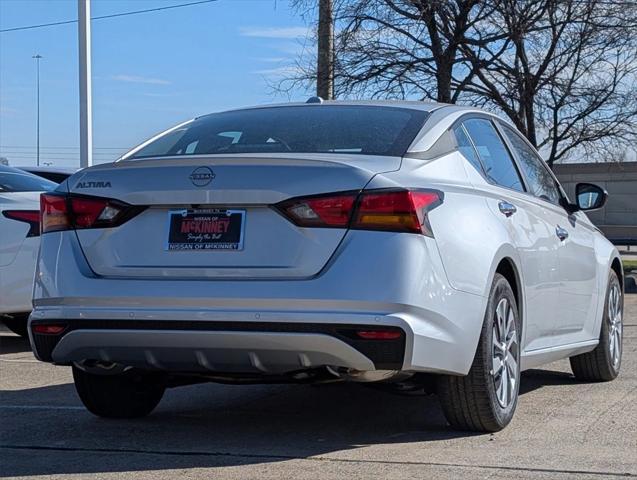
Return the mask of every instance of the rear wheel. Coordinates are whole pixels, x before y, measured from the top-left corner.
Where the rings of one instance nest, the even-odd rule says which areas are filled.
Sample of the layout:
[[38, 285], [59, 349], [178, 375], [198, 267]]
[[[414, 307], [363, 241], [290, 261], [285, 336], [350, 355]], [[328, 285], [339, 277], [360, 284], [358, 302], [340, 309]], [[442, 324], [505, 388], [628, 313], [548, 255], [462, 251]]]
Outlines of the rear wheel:
[[129, 371], [113, 375], [92, 373], [85, 371], [74, 365], [73, 370], [74, 383], [78, 394], [86, 408], [92, 413], [98, 416], [108, 418], [136, 418], [145, 416], [152, 412], [162, 398], [165, 388], [159, 377], [144, 372], [136, 371]]
[[441, 376], [438, 381], [438, 394], [447, 420], [455, 429], [489, 432], [499, 431], [509, 423], [513, 416], [517, 404], [520, 375], [520, 324], [517, 306], [514, 294], [508, 282], [502, 275], [496, 274], [492, 286], [480, 339], [471, 369], [467, 376]]
[[623, 314], [623, 292], [617, 274], [611, 270], [608, 285], [598, 345], [594, 350], [570, 358], [571, 367], [574, 375], [578, 380], [599, 382], [600, 381], [609, 381], [615, 379], [619, 373], [621, 364], [622, 348], [623, 326], [622, 318]]
[[11, 315], [5, 315], [0, 317], [2, 321], [9, 330], [22, 337], [28, 337], [28, 332], [27, 327], [29, 314], [15, 314]]

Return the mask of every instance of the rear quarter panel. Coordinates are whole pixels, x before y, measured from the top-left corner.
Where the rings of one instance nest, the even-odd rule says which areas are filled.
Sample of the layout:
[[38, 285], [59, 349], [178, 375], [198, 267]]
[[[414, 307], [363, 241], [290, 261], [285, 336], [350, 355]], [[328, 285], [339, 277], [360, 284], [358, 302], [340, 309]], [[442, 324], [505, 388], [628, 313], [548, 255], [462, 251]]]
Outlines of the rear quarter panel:
[[510, 243], [508, 232], [490, 211], [485, 200], [473, 187], [466, 173], [463, 157], [457, 152], [453, 152], [430, 161], [408, 158], [403, 159], [401, 170], [376, 176], [366, 188], [406, 187], [411, 188], [428, 188], [440, 190], [444, 193], [444, 203], [429, 213], [429, 218], [448, 280], [453, 288], [470, 293], [484, 296], [488, 295], [494, 272], [500, 260], [508, 255], [517, 261], [517, 255]]

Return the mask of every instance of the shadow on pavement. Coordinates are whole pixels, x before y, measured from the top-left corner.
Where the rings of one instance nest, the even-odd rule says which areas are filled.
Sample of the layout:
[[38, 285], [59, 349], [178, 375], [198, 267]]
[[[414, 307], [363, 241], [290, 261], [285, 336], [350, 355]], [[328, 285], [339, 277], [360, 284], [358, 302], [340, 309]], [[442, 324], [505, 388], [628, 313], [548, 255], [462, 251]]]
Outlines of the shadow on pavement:
[[[287, 385], [235, 386], [203, 384], [169, 390], [156, 411], [147, 418], [139, 420], [106, 420], [97, 418], [83, 410], [71, 383], [23, 390], [1, 392], [0, 445], [6, 447], [0, 451], [5, 460], [15, 456], [15, 461], [0, 461], [0, 476], [119, 472], [271, 463], [347, 450], [378, 443], [436, 442], [475, 434], [454, 431], [447, 426], [435, 396], [401, 396], [355, 384], [336, 384], [317, 386], [291, 386]], [[565, 373], [542, 370], [532, 370], [524, 374], [522, 393], [527, 393], [547, 385], [574, 383], [573, 377]], [[26, 405], [25, 409], [6, 407]]]
[[523, 395], [546, 386], [569, 385], [585, 383], [579, 381], [569, 372], [557, 371], [541, 369], [530, 369], [522, 373], [522, 380], [520, 386], [520, 394]]
[[16, 335], [10, 334], [0, 335], [0, 355], [5, 354], [28, 352], [32, 350], [31, 349], [28, 339]]

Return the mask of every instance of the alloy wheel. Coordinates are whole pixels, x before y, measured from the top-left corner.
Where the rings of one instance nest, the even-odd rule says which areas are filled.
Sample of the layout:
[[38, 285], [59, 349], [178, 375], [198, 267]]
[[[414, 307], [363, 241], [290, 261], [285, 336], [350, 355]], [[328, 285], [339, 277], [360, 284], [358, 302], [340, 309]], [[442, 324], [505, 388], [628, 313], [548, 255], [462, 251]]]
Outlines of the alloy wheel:
[[514, 401], [517, 390], [517, 386], [519, 375], [519, 349], [517, 329], [514, 312], [507, 298], [502, 298], [496, 306], [492, 331], [493, 342], [492, 353], [492, 373], [497, 400], [502, 408], [506, 408]]
[[618, 368], [621, 359], [622, 349], [622, 335], [623, 331], [622, 318], [622, 311], [621, 292], [619, 287], [616, 283], [612, 285], [609, 295], [608, 306], [608, 315], [609, 329], [608, 337], [610, 358], [614, 369]]

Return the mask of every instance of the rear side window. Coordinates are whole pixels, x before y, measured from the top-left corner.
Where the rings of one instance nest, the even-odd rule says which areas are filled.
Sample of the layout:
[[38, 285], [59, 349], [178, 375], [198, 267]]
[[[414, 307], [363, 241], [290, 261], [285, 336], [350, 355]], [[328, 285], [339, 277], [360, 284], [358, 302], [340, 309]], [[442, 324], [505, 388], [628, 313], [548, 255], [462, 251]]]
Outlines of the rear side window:
[[519, 191], [524, 191], [523, 183], [511, 156], [491, 121], [484, 119], [476, 119], [467, 119], [463, 123], [476, 149], [484, 167], [484, 172], [489, 181], [504, 187]]
[[337, 153], [402, 156], [423, 125], [428, 113], [423, 111], [397, 107], [336, 105], [309, 105], [301, 106], [268, 107], [224, 112], [200, 117], [161, 136], [125, 159], [146, 158], [156, 156], [179, 156], [209, 154], [259, 153]]
[[501, 125], [512, 146], [514, 151], [518, 158], [520, 166], [524, 174], [528, 184], [530, 192], [534, 195], [557, 205], [560, 203], [560, 194], [555, 180], [544, 163], [527, 143], [511, 128], [505, 125]]
[[458, 149], [460, 152], [479, 172], [484, 173], [484, 171], [479, 158], [476, 151], [471, 142], [463, 126], [458, 124], [453, 130], [458, 145]]
[[6, 170], [2, 169], [0, 172], [0, 192], [28, 192], [47, 191], [57, 187], [57, 184], [45, 179], [25, 172], [21, 173], [16, 169]]

